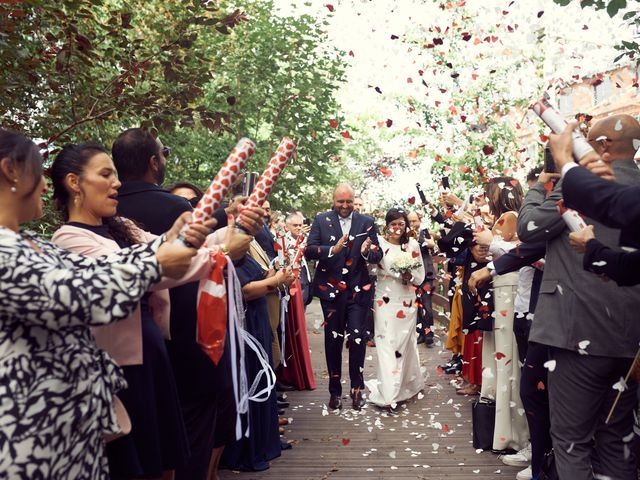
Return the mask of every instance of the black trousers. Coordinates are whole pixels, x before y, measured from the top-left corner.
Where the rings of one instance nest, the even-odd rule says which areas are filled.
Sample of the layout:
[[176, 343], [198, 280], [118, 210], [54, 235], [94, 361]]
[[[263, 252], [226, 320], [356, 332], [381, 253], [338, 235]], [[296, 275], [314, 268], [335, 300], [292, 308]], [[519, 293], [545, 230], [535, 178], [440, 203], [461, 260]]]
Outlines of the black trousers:
[[329, 390], [331, 395], [341, 395], [342, 348], [346, 337], [348, 341], [349, 359], [349, 371], [351, 388], [357, 388], [364, 389], [363, 371], [366, 348], [366, 322], [368, 305], [360, 305], [351, 300], [351, 292], [345, 291], [344, 293], [340, 293], [334, 301], [320, 300], [325, 322], [325, 353], [329, 377]]
[[552, 441], [550, 433], [550, 423], [549, 402], [547, 386], [547, 369], [543, 364], [549, 360], [549, 347], [535, 342], [529, 342], [523, 364], [520, 388], [520, 394], [525, 410], [529, 428], [532, 451], [532, 459], [531, 464], [533, 479], [539, 474], [544, 455], [552, 449]]
[[424, 334], [425, 329], [433, 326], [434, 321], [434, 317], [432, 303], [432, 297], [433, 281], [427, 279], [416, 291], [417, 303], [419, 304], [417, 314], [417, 327], [418, 333]]
[[632, 448], [634, 416], [633, 411], [636, 405], [636, 383], [631, 379], [621, 396], [610, 422], [605, 425], [605, 420], [618, 392], [614, 387], [626, 374], [633, 359], [582, 355], [578, 352], [557, 348], [550, 348], [550, 360], [555, 360], [555, 369], [548, 374], [550, 410], [551, 414], [551, 432], [558, 473], [561, 479], [580, 480], [592, 480], [595, 473], [618, 480], [637, 480], [635, 455]]

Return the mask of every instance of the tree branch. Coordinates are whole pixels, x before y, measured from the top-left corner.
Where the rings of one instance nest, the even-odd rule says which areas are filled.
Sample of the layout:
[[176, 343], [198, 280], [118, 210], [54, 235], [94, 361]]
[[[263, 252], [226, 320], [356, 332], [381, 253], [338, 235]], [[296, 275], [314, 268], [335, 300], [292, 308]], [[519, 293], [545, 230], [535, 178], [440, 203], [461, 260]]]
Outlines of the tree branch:
[[88, 122], [93, 121], [108, 115], [117, 109], [114, 107], [94, 115], [85, 117], [84, 119], [76, 121], [61, 131], [56, 134], [52, 136], [47, 140], [47, 144], [50, 144], [62, 136], [75, 128], [80, 125]]

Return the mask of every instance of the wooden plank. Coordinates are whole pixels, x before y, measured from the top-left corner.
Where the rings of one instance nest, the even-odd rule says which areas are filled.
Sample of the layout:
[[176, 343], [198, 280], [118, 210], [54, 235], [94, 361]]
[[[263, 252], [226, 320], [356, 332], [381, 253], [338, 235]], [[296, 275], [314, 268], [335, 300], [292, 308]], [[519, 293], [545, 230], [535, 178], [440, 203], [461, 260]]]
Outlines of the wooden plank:
[[[286, 427], [286, 440], [292, 443], [294, 449], [281, 452], [283, 456], [271, 462], [271, 468], [263, 472], [243, 472], [221, 471], [220, 479], [227, 480], [297, 479], [304, 480], [393, 479], [480, 479], [484, 480], [513, 479], [520, 468], [504, 466], [497, 456], [489, 452], [476, 453], [471, 444], [471, 398], [456, 395], [448, 376], [438, 376], [437, 365], [451, 357], [442, 347], [443, 332], [436, 330], [436, 345], [432, 348], [420, 347], [421, 363], [424, 368], [427, 385], [423, 396], [401, 406], [394, 413], [369, 405], [359, 413], [351, 409], [346, 393], [348, 389], [347, 377], [343, 377], [344, 407], [340, 412], [328, 410], [328, 378], [325, 364], [322, 331], [313, 328], [321, 323], [321, 311], [316, 300], [307, 309], [307, 321], [312, 359], [318, 387], [315, 391], [292, 392], [286, 395], [291, 404], [285, 415], [293, 422]], [[364, 372], [367, 379], [376, 377], [376, 348], [368, 348]], [[347, 353], [345, 349], [343, 372], [348, 372]]]

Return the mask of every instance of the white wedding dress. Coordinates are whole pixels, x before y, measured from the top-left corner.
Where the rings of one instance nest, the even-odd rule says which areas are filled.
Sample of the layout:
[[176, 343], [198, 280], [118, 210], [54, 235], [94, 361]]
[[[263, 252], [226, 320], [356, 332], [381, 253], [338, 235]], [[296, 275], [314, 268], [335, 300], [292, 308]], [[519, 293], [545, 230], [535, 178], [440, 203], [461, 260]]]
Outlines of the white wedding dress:
[[[417, 315], [415, 288], [411, 283], [404, 285], [400, 274], [390, 271], [396, 257], [402, 252], [400, 245], [394, 245], [379, 237], [380, 246], [384, 252], [384, 256], [377, 271], [377, 280], [374, 305], [375, 338], [378, 361], [377, 378], [364, 382], [370, 391], [368, 400], [376, 405], [395, 407], [396, 403], [412, 398], [425, 387], [424, 377], [421, 370], [417, 345], [416, 319]], [[412, 271], [413, 278], [412, 283], [419, 285], [424, 280], [425, 272], [419, 245], [415, 240], [411, 239], [407, 251], [417, 253], [416, 257], [420, 262], [420, 266]]]

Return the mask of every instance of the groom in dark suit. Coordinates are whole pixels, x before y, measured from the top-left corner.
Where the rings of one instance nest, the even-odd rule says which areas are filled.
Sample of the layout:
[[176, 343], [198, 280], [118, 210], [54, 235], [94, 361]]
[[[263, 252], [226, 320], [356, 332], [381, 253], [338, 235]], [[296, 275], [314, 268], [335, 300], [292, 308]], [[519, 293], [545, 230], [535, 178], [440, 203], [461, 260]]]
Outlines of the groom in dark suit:
[[366, 327], [367, 309], [370, 308], [372, 287], [366, 263], [378, 263], [384, 255], [378, 244], [376, 229], [373, 218], [354, 212], [354, 192], [351, 186], [340, 183], [333, 192], [333, 210], [316, 215], [309, 234], [305, 255], [308, 260], [319, 260], [313, 282], [313, 294], [320, 298], [324, 318], [325, 334], [325, 351], [330, 380], [329, 386], [330, 396], [329, 407], [333, 409], [341, 408], [341, 381], [342, 349], [344, 338], [348, 340], [351, 395], [354, 409], [360, 410], [364, 404], [362, 393], [364, 387], [363, 370], [366, 347]]

